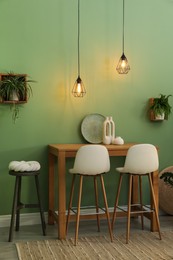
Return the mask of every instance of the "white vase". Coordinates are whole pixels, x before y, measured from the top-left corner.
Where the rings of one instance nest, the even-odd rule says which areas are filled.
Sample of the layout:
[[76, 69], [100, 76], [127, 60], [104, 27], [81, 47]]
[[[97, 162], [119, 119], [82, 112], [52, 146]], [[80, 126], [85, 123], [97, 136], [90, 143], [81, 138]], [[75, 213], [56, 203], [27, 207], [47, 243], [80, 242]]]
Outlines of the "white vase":
[[111, 143], [113, 143], [113, 141], [115, 138], [115, 124], [112, 118], [113, 117], [109, 117], [110, 124], [111, 132]]
[[103, 123], [103, 144], [111, 144], [111, 124], [109, 118], [110, 117], [106, 117], [106, 119]]

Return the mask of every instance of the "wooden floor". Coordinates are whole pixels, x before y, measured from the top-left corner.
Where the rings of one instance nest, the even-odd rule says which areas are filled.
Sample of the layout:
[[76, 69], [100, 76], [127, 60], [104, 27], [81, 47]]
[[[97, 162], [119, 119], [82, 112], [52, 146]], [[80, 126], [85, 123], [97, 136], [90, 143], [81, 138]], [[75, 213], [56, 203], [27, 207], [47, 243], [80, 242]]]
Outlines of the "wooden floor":
[[[32, 226], [22, 226], [19, 232], [15, 232], [13, 242], [8, 242], [8, 236], [9, 228], [5, 227], [6, 228], [0, 228], [0, 260], [14, 260], [18, 259], [17, 253], [16, 251], [15, 242], [24, 241], [34, 240], [49, 239], [57, 239], [57, 225], [51, 226], [47, 225], [47, 236], [42, 236], [41, 227], [40, 225], [36, 225]], [[85, 236], [94, 235], [98, 234], [97, 229], [97, 225], [95, 221], [81, 221], [79, 231], [79, 236]], [[173, 216], [160, 216], [161, 231], [173, 230]], [[125, 233], [126, 224], [126, 220], [123, 218], [118, 218], [114, 230], [114, 234], [115, 236], [121, 233]], [[140, 230], [141, 225], [139, 219], [132, 219], [131, 224], [131, 232], [135, 232], [136, 229]], [[105, 220], [102, 220], [101, 225], [101, 233], [108, 234], [107, 223]], [[69, 228], [68, 237], [74, 237], [74, 223], [70, 223]], [[145, 218], [145, 225], [144, 229], [149, 231], [149, 221]]]

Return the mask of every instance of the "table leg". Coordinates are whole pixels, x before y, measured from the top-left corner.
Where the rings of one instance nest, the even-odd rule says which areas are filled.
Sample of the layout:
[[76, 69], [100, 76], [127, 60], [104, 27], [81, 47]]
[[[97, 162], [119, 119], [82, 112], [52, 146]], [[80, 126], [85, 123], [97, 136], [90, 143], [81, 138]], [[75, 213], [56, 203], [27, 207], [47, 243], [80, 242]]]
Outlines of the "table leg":
[[64, 239], [66, 236], [66, 197], [66, 177], [65, 156], [65, 152], [61, 151], [63, 152], [59, 152], [58, 159], [58, 238], [60, 239]]
[[49, 202], [48, 219], [48, 224], [54, 224], [54, 218], [52, 213], [54, 212], [54, 155], [50, 154], [49, 155]]

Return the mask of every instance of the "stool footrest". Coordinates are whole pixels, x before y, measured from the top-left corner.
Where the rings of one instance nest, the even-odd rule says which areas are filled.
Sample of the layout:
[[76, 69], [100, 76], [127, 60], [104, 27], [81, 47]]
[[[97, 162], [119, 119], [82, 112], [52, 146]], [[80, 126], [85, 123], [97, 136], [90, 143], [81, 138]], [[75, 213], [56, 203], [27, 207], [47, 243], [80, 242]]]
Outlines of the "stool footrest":
[[[140, 204], [131, 204], [131, 208], [135, 208], [135, 209], [130, 211], [130, 214], [138, 214], [150, 212], [154, 212], [154, 209], [150, 208], [152, 207], [147, 205], [142, 205], [142, 207], [141, 209]], [[126, 213], [128, 212], [127, 206], [126, 205], [124, 206], [117, 206], [117, 210], [118, 209]]]
[[[130, 213], [133, 214], [137, 214], [149, 212], [150, 214], [150, 212], [154, 212], [155, 210], [150, 207], [152, 206], [148, 205], [142, 205], [142, 209], [140, 205], [141, 204], [131, 204], [131, 209]], [[127, 205], [122, 205], [124, 206], [117, 206], [118, 209], [126, 213], [128, 212], [128, 210]], [[133, 211], [132, 209], [133, 207]]]
[[[96, 215], [103, 214], [103, 212], [106, 212], [105, 208], [98, 206], [98, 210], [99, 210], [97, 213], [96, 211], [96, 207], [94, 206], [84, 206], [80, 207], [81, 212], [80, 215]], [[69, 209], [71, 210], [74, 214], [77, 214], [77, 207], [73, 207]], [[99, 212], [100, 210], [102, 212]]]

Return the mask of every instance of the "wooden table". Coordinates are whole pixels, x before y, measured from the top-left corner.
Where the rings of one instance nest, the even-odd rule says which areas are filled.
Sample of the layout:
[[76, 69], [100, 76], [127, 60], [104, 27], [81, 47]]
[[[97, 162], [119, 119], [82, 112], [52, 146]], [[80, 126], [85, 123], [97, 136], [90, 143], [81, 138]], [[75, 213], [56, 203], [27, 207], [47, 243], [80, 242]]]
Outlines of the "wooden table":
[[[87, 144], [51, 144], [48, 146], [49, 150], [49, 203], [48, 220], [48, 224], [53, 224], [56, 220], [58, 227], [58, 238], [63, 240], [66, 236], [66, 173], [66, 158], [75, 157], [77, 150], [82, 146]], [[108, 150], [110, 156], [126, 156], [128, 149], [136, 143], [129, 143], [122, 145], [105, 145]], [[152, 177], [153, 183], [157, 206], [158, 204], [158, 172], [153, 172]], [[59, 175], [58, 176], [58, 190], [56, 191], [58, 196], [58, 214], [55, 213], [55, 193], [54, 189], [55, 179], [55, 174]], [[137, 191], [132, 194], [132, 199], [134, 203], [138, 201], [138, 180], [136, 179], [133, 184], [136, 188], [132, 190]], [[151, 218], [151, 231], [157, 231], [156, 225], [156, 221], [154, 216], [152, 213], [148, 217]], [[57, 172], [55, 170], [55, 159], [58, 163], [58, 167]]]

